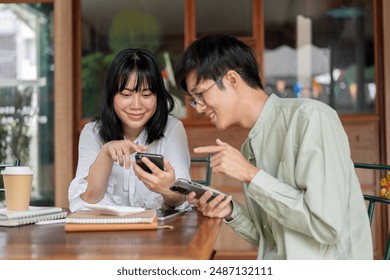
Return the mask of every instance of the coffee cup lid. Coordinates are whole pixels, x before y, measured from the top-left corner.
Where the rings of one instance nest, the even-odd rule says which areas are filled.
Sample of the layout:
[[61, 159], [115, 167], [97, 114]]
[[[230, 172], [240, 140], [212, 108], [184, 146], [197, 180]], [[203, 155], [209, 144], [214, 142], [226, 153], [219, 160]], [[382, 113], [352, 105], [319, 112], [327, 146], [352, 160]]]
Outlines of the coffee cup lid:
[[2, 175], [21, 175], [19, 174], [28, 175], [33, 174], [32, 169], [28, 166], [10, 166], [12, 167], [7, 167], [3, 170], [1, 172]]

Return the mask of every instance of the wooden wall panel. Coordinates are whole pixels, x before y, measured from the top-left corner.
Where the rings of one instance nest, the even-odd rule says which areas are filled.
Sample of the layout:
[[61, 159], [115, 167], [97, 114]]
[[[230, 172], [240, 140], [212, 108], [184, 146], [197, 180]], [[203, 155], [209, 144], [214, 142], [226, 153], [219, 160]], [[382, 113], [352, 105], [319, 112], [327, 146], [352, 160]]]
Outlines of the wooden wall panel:
[[[377, 122], [363, 122], [359, 123], [353, 122], [355, 123], [344, 123], [344, 127], [346, 131], [350, 143], [352, 160], [355, 162], [372, 163], [380, 163], [379, 138], [379, 126]], [[373, 194], [373, 186], [378, 183], [378, 179], [374, 171], [368, 170], [356, 169], [364, 193]]]
[[62, 1], [56, 0], [54, 3], [54, 43], [55, 47], [54, 56], [55, 63], [54, 94], [54, 98], [55, 124], [54, 128], [55, 150], [55, 205], [61, 207], [68, 207], [68, 187], [74, 175], [73, 171], [74, 161], [74, 125], [73, 118], [74, 114], [73, 93], [74, 88], [73, 57], [73, 34], [72, 13], [71, 13], [73, 5], [72, 1]]
[[[390, 50], [390, 17], [388, 16], [390, 12], [390, 1], [383, 1], [382, 8], [383, 6], [383, 15], [382, 13], [383, 21], [383, 50], [388, 50], [383, 53], [384, 62], [383, 60], [384, 72], [383, 74], [384, 80], [378, 82], [383, 82], [385, 108], [390, 108]], [[386, 153], [387, 164], [390, 164], [390, 141], [386, 140], [386, 147], [387, 155]], [[389, 124], [390, 122], [390, 114], [388, 110], [385, 110], [385, 124]], [[387, 125], [385, 130], [385, 139], [390, 139], [390, 130], [388, 125]]]

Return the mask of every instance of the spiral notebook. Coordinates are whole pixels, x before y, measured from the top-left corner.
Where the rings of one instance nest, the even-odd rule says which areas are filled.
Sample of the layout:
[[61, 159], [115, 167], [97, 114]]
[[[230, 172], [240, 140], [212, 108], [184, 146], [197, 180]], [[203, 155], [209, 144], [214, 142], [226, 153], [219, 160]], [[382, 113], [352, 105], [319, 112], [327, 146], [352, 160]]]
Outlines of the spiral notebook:
[[11, 227], [25, 225], [30, 224], [34, 224], [41, 221], [45, 221], [65, 218], [67, 215], [66, 211], [59, 207], [44, 207], [30, 206], [28, 211], [9, 211], [5, 208], [0, 208], [0, 226], [4, 226]]
[[69, 214], [66, 219], [65, 227], [65, 231], [69, 232], [76, 231], [102, 231], [125, 230], [138, 230], [157, 229], [158, 225], [156, 212], [153, 208], [142, 212], [126, 215], [108, 215], [102, 214], [96, 211], [82, 211]]

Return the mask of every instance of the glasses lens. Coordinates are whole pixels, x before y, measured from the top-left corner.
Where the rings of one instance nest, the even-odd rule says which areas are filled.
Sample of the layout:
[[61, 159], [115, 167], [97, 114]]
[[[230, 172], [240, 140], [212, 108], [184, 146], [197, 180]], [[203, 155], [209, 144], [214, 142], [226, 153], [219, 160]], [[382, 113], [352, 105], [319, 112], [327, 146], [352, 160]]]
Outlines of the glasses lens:
[[188, 103], [194, 108], [196, 107], [196, 102], [193, 98], [189, 98], [191, 99], [188, 99]]

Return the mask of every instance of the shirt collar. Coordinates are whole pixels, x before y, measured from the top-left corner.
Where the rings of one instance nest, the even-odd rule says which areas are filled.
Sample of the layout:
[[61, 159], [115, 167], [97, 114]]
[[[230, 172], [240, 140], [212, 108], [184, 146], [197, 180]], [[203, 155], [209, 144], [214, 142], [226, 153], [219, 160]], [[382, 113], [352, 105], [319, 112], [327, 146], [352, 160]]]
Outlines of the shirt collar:
[[137, 145], [140, 145], [145, 146], [146, 144], [147, 136], [146, 127], [145, 127], [134, 141]]
[[271, 94], [265, 103], [261, 112], [255, 124], [250, 131], [248, 135], [249, 138], [252, 139], [259, 135], [259, 133], [263, 126], [265, 124], [273, 109], [276, 102], [277, 103], [278, 102], [280, 98], [276, 95], [275, 94]]

